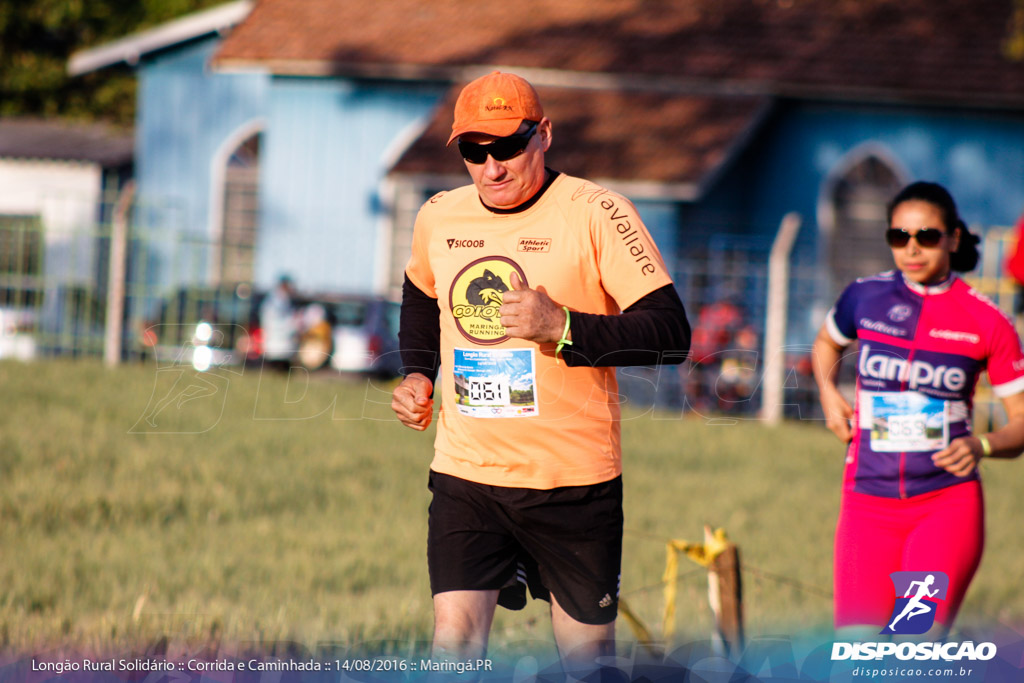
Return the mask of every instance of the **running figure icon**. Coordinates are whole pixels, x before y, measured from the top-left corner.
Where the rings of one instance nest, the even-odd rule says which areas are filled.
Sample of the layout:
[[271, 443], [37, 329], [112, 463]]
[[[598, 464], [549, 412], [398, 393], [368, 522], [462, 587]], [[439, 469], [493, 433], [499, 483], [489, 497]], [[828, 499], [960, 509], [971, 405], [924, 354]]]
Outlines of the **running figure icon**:
[[[924, 581], [912, 581], [903, 597], [910, 598], [901, 612], [889, 625], [889, 630], [895, 632], [895, 624], [905, 617], [908, 621], [916, 616], [934, 611], [934, 603], [923, 602], [924, 597], [932, 598], [940, 591], [937, 587], [933, 592], [928, 590], [935, 580], [934, 574], [928, 574]], [[918, 590], [915, 595], [910, 597], [916, 585]]]

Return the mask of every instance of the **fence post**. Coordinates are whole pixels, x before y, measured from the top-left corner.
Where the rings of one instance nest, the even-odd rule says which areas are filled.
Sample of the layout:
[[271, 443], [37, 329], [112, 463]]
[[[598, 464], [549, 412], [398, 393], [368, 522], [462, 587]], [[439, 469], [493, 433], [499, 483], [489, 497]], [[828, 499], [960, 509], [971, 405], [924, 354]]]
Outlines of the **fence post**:
[[107, 367], [117, 366], [120, 362], [122, 350], [124, 302], [125, 292], [128, 214], [134, 194], [135, 186], [134, 181], [128, 181], [117, 196], [112, 214], [112, 228], [110, 252], [104, 346], [104, 362]]
[[[708, 581], [709, 603], [715, 618], [715, 627], [714, 641], [724, 656], [738, 660], [744, 648], [744, 636], [742, 606], [742, 590], [738, 546], [728, 541], [719, 554], [715, 555], [708, 566]], [[714, 540], [711, 529], [705, 526], [705, 545], [710, 544]]]
[[768, 267], [768, 284], [764, 362], [761, 419], [768, 424], [775, 425], [781, 421], [784, 395], [785, 361], [784, 351], [788, 310], [789, 259], [801, 222], [799, 214], [791, 212], [784, 215], [770, 252]]

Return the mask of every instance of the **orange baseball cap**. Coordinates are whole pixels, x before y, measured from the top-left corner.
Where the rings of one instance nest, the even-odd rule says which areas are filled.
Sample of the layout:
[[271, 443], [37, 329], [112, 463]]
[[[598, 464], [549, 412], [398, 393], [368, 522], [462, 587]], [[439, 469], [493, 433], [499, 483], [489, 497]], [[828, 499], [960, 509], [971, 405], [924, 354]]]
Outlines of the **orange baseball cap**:
[[538, 121], [545, 117], [536, 91], [526, 80], [513, 74], [495, 71], [471, 82], [463, 88], [455, 105], [453, 131], [448, 141], [447, 146], [462, 134], [473, 132], [502, 137], [514, 134], [523, 120]]

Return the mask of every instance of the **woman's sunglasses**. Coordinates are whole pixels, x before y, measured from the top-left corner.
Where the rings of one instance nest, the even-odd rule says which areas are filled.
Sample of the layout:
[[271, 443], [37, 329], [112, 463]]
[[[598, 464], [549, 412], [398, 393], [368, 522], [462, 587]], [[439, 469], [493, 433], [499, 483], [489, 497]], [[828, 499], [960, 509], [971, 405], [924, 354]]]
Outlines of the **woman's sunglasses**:
[[533, 122], [529, 129], [522, 133], [499, 138], [485, 144], [464, 141], [459, 138], [458, 147], [463, 158], [470, 163], [479, 165], [485, 163], [488, 154], [497, 161], [504, 161], [514, 158], [523, 152], [537, 129], [539, 122]]
[[901, 248], [906, 247], [912, 236], [921, 248], [932, 248], [938, 246], [946, 232], [936, 228], [927, 228], [921, 229], [913, 234], [902, 228], [899, 229], [891, 228], [886, 231], [885, 238], [890, 247], [895, 248]]

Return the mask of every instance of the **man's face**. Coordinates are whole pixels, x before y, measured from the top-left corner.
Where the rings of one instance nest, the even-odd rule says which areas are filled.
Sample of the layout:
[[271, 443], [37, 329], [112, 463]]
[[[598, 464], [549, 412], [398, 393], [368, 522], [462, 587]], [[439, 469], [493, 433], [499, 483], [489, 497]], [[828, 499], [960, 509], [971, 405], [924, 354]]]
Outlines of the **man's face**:
[[[491, 208], [510, 209], [519, 206], [534, 196], [541, 188], [545, 180], [544, 154], [551, 144], [551, 122], [546, 116], [540, 122], [535, 133], [530, 139], [523, 153], [504, 161], [496, 161], [490, 154], [482, 164], [465, 163], [482, 201]], [[463, 141], [484, 144], [493, 142], [496, 137], [478, 133], [467, 133], [459, 137]], [[525, 121], [517, 132], [522, 133], [529, 129], [529, 125]]]

